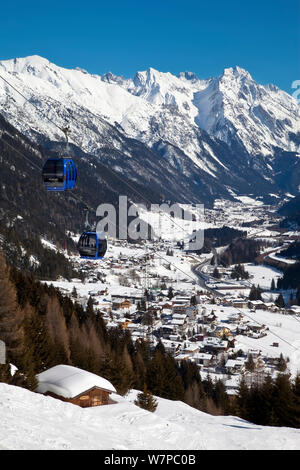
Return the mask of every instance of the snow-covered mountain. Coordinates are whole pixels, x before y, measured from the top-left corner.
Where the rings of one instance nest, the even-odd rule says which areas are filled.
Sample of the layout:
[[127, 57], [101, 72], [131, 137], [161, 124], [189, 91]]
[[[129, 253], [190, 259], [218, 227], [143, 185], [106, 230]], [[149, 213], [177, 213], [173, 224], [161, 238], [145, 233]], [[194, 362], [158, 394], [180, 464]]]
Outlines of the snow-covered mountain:
[[[64, 139], [61, 133], [51, 121], [62, 127], [69, 123], [72, 129], [71, 140], [85, 152], [100, 157], [103, 162], [135, 181], [152, 171], [152, 177], [164, 186], [163, 177], [151, 164], [163, 161], [178, 182], [182, 182], [182, 195], [186, 192], [196, 200], [205, 202], [206, 198], [217, 196], [231, 197], [240, 193], [258, 195], [278, 192], [278, 183], [274, 178], [273, 162], [275, 149], [279, 147], [283, 151], [296, 152], [300, 150], [300, 107], [294, 98], [273, 86], [263, 86], [256, 83], [246, 71], [238, 67], [226, 69], [221, 77], [200, 80], [190, 72], [181, 73], [178, 77], [152, 69], [137, 73], [134, 79], [126, 79], [109, 73], [102, 76], [93, 75], [81, 69], [69, 70], [57, 66], [39, 55], [0, 62], [0, 74], [47, 115], [49, 119], [45, 118], [2, 80], [0, 80], [0, 111], [10, 123], [23, 133], [35, 141], [43, 144]], [[132, 149], [128, 149], [128, 139], [135, 139], [152, 151], [152, 162], [143, 165], [143, 150], [133, 155]], [[111, 157], [108, 151], [121, 153], [123, 158]], [[295, 191], [295, 187], [288, 187], [289, 192]]]
[[143, 410], [133, 404], [136, 394], [133, 390], [129, 396], [124, 398], [115, 394], [111, 397], [118, 402], [113, 405], [88, 408], [83, 408], [19, 388], [0, 383], [0, 412], [1, 416], [0, 439], [0, 449], [13, 450], [90, 450], [94, 449], [115, 450], [255, 450], [263, 449], [274, 450], [293, 450], [299, 448], [300, 429], [258, 426], [232, 416], [212, 416], [199, 411], [181, 402], [158, 398], [158, 407], [154, 413]]
[[273, 147], [279, 147], [285, 150], [294, 151], [300, 150], [298, 145], [291, 139], [289, 134], [300, 132], [300, 106], [293, 97], [273, 85], [261, 85], [254, 81], [247, 71], [238, 67], [225, 69], [221, 76], [205, 80], [198, 79], [195, 74], [190, 72], [180, 73], [177, 78], [169, 73], [162, 73], [150, 68], [146, 71], [137, 73], [134, 80], [124, 80], [111, 74], [105, 75], [101, 78], [109, 83], [116, 83], [125, 88], [131, 93], [142, 98], [150, 103], [175, 110], [187, 119], [191, 125], [195, 124], [201, 129], [231, 145], [233, 140], [243, 145], [249, 153], [268, 155], [273, 154]]

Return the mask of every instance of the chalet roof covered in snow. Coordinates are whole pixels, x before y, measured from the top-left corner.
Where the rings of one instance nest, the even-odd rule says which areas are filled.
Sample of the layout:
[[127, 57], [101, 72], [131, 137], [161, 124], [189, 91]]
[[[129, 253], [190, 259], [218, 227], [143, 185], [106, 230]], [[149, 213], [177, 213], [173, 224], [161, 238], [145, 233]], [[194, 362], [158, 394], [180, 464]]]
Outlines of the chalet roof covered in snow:
[[65, 398], [74, 398], [86, 391], [94, 387], [97, 387], [109, 392], [116, 392], [114, 386], [107, 380], [93, 373], [68, 365], [57, 365], [37, 375], [39, 383], [37, 390], [38, 393], [45, 393], [50, 392]]

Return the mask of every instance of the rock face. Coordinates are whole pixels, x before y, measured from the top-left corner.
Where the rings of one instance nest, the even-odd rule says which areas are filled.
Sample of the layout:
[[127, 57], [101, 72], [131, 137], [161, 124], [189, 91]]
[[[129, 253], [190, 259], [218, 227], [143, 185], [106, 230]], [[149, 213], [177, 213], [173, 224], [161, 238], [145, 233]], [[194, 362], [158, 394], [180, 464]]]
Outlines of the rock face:
[[[63, 141], [63, 136], [53, 122], [62, 127], [69, 123], [72, 129], [71, 141], [76, 145], [72, 147], [74, 154], [79, 147], [84, 153], [98, 157], [100, 161], [130, 180], [150, 187], [163, 188], [162, 195], [184, 202], [203, 202], [209, 204], [217, 197], [232, 198], [236, 195], [245, 194], [267, 197], [271, 194], [296, 193], [298, 189], [297, 179], [293, 175], [299, 173], [300, 165], [298, 154], [300, 147], [300, 107], [294, 98], [272, 85], [263, 86], [254, 81], [248, 72], [238, 67], [225, 69], [223, 74], [219, 77], [202, 80], [189, 71], [176, 76], [150, 68], [146, 71], [138, 72], [132, 80], [109, 73], [102, 76], [93, 75], [81, 69], [69, 70], [57, 66], [38, 56], [22, 58], [0, 62], [0, 75], [7, 80], [43, 112], [47, 119], [0, 79], [0, 111], [8, 121], [26, 136], [50, 149], [57, 148], [57, 142]], [[289, 172], [292, 165], [296, 172]]]

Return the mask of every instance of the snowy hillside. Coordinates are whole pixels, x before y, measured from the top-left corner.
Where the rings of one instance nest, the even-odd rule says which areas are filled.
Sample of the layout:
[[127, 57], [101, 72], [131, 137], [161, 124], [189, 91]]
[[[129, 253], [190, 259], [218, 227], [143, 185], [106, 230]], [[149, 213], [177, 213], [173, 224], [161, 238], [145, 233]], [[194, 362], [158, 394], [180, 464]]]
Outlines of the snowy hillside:
[[[136, 168], [143, 163], [143, 149], [139, 148], [138, 157], [129, 146], [128, 138], [137, 140], [153, 151], [152, 158], [153, 165], [162, 159], [178, 181], [184, 177], [189, 179], [190, 193], [208, 198], [215, 194], [232, 198], [236, 194], [253, 192], [259, 195], [269, 193], [278, 194], [278, 188], [274, 186], [275, 176], [282, 173], [291, 165], [289, 158], [298, 166], [297, 152], [300, 148], [296, 135], [300, 130], [300, 107], [294, 98], [273, 86], [263, 86], [256, 83], [246, 71], [238, 67], [225, 69], [222, 76], [202, 81], [189, 72], [182, 73], [177, 77], [169, 73], [163, 73], [151, 68], [137, 73], [134, 79], [125, 79], [109, 73], [102, 76], [93, 75], [81, 69], [68, 70], [58, 66], [39, 56], [31, 56], [0, 62], [0, 74], [59, 126], [72, 125], [71, 140], [85, 152], [98, 156], [108, 164], [112, 164], [115, 169], [134, 179], [151, 171], [151, 162], [137, 172]], [[55, 141], [63, 141], [63, 135], [52, 122], [45, 118], [10, 87], [0, 79], [0, 113], [20, 131], [35, 141], [43, 144]], [[294, 153], [284, 160], [280, 171], [274, 170], [272, 160], [276, 148]], [[289, 191], [293, 193], [295, 184], [289, 187], [289, 178], [285, 178]], [[116, 160], [115, 151], [124, 153], [121, 159]], [[182, 187], [187, 187], [187, 183], [182, 180]], [[155, 176], [158, 182], [160, 177], [156, 171]], [[266, 162], [262, 156], [269, 156]]]
[[70, 449], [159, 450], [178, 449], [183, 450], [244, 449], [270, 449], [283, 450], [299, 448], [300, 430], [294, 429], [257, 426], [237, 418], [220, 416], [216, 417], [201, 412], [181, 402], [175, 402], [158, 398], [158, 409], [153, 414], [143, 410], [133, 404], [136, 393], [132, 392], [126, 399], [112, 394], [113, 399], [117, 400], [118, 404], [85, 409], [48, 397], [33, 393], [21, 388], [0, 383], [0, 413], [1, 417], [0, 438], [0, 449], [32, 449], [59, 450]]

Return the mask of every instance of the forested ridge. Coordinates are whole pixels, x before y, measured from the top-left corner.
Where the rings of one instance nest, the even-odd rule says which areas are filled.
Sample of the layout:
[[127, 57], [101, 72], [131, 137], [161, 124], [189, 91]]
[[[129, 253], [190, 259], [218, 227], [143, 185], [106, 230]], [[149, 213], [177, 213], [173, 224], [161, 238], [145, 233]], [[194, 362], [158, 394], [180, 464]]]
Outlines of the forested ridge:
[[262, 241], [244, 238], [238, 237], [237, 239], [233, 240], [223, 253], [219, 257], [219, 264], [227, 267], [233, 264], [236, 264], [252, 262], [258, 257], [261, 251], [262, 247], [266, 245], [266, 243]]
[[300, 227], [300, 194], [299, 194], [294, 198], [293, 198], [282, 206], [279, 210], [279, 214], [286, 217], [281, 223], [281, 226], [287, 228], [292, 227], [297, 228], [295, 227]]

